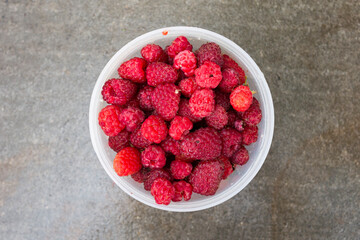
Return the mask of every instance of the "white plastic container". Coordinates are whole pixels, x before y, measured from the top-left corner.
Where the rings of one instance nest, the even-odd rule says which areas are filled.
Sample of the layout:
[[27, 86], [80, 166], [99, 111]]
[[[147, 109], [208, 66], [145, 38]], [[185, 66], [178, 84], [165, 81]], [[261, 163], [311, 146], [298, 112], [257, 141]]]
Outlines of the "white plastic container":
[[[179, 212], [188, 212], [206, 209], [222, 203], [229, 199], [241, 191], [256, 175], [264, 162], [269, 150], [272, 141], [274, 126], [274, 112], [273, 103], [270, 91], [264, 76], [254, 61], [245, 51], [232, 41], [216, 33], [199, 28], [191, 27], [169, 27], [152, 31], [138, 37], [127, 44], [118, 51], [108, 62], [98, 78], [93, 91], [90, 104], [89, 117], [89, 124], [92, 143], [95, 151], [104, 169], [111, 178], [121, 189], [132, 197], [145, 204], [152, 207], [165, 210]], [[153, 43], [160, 45], [164, 48], [172, 42], [176, 37], [181, 35], [186, 36], [192, 45], [194, 50], [198, 49], [201, 45], [207, 42], [214, 42], [220, 45], [222, 52], [227, 54], [235, 60], [245, 71], [250, 88], [257, 92], [254, 96], [259, 100], [263, 117], [259, 126], [259, 136], [257, 142], [247, 147], [250, 154], [250, 160], [243, 166], [238, 166], [234, 172], [225, 180], [223, 180], [217, 192], [214, 196], [204, 196], [194, 193], [190, 201], [173, 202], [166, 206], [156, 204], [150, 192], [144, 190], [143, 185], [136, 182], [130, 177], [119, 177], [113, 169], [113, 160], [116, 154], [108, 146], [107, 141], [107, 137], [102, 131], [98, 124], [98, 113], [107, 104], [102, 100], [101, 89], [106, 80], [118, 76], [117, 70], [121, 63], [135, 56], [141, 56], [140, 51], [146, 44]], [[168, 34], [164, 36], [163, 31], [168, 31]]]

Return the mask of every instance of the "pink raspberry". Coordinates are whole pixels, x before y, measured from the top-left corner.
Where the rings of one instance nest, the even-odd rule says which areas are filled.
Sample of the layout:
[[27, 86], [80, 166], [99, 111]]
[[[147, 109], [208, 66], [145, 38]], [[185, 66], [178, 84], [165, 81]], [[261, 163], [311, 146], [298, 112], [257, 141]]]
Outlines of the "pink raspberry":
[[162, 84], [156, 87], [151, 97], [152, 103], [156, 111], [164, 120], [169, 121], [175, 117], [177, 112], [179, 108], [180, 96], [180, 91], [178, 87], [174, 84], [170, 83], [165, 83], [167, 84]]
[[220, 105], [221, 106], [227, 111], [229, 110], [231, 105], [230, 104], [230, 96], [229, 94], [218, 91], [216, 91], [215, 94], [215, 100], [216, 104]]
[[199, 66], [201, 66], [206, 61], [210, 61], [216, 63], [216, 64], [221, 66], [223, 63], [223, 59], [221, 53], [221, 49], [218, 44], [214, 43], [215, 42], [211, 42], [209, 43], [204, 44], [196, 51], [196, 55], [198, 62]]
[[175, 160], [171, 162], [170, 169], [172, 175], [174, 179], [183, 179], [189, 175], [191, 173], [192, 169], [193, 168], [191, 163], [181, 161], [177, 160]]
[[131, 175], [132, 179], [133, 179], [137, 182], [139, 183], [143, 183], [147, 178], [149, 173], [149, 169], [145, 168], [142, 168], [141, 170]]
[[234, 89], [230, 95], [230, 103], [235, 110], [239, 112], [243, 112], [247, 110], [250, 106], [252, 104], [253, 98], [252, 93], [249, 87], [247, 86], [241, 85]]
[[244, 70], [230, 57], [228, 55], [224, 54], [223, 57], [223, 66], [222, 64], [223, 69], [230, 68], [234, 69], [238, 74], [240, 82], [238, 83], [241, 85], [245, 83], [246, 78]]
[[132, 107], [129, 107], [125, 109], [120, 113], [119, 118], [120, 123], [121, 123], [126, 126], [126, 130], [130, 132], [132, 132], [136, 130], [136, 128], [138, 128], [144, 120], [145, 116], [143, 112], [140, 109]]
[[253, 102], [249, 108], [249, 109], [245, 111], [242, 115], [242, 118], [245, 124], [251, 126], [255, 126], [260, 123], [262, 117], [262, 113], [258, 102], [255, 98], [253, 98]]
[[167, 56], [165, 52], [159, 45], [153, 44], [147, 44], [146, 46], [142, 48], [141, 53], [142, 56], [146, 61], [151, 62], [166, 62], [167, 60]]
[[135, 57], [121, 64], [118, 70], [118, 73], [120, 77], [130, 80], [136, 83], [143, 83], [146, 81], [145, 74], [145, 69], [147, 65], [147, 61], [141, 58]]
[[148, 167], [152, 169], [156, 168], [160, 168], [164, 167], [166, 163], [166, 159], [164, 150], [159, 146], [155, 145], [151, 145], [145, 149], [141, 154], [141, 162], [144, 167]]
[[199, 89], [194, 92], [189, 101], [189, 105], [191, 113], [195, 116], [201, 118], [208, 116], [211, 114], [215, 107], [215, 103], [214, 94], [212, 90], [210, 89]]
[[222, 106], [218, 105], [216, 105], [214, 110], [210, 115], [205, 118], [207, 125], [214, 128], [218, 130], [222, 129], [227, 124], [228, 120], [228, 116], [226, 111]]
[[106, 81], [102, 89], [102, 94], [103, 98], [108, 104], [124, 105], [131, 100], [136, 93], [137, 88], [135, 84], [128, 80], [120, 79], [114, 79], [116, 78]]
[[239, 150], [235, 153], [231, 159], [231, 162], [234, 164], [239, 165], [243, 165], [247, 163], [249, 159], [249, 154], [247, 150], [244, 146], [240, 146]]
[[247, 128], [246, 126], [242, 132], [243, 142], [244, 145], [249, 145], [257, 141], [258, 135], [258, 127], [256, 126], [247, 126]]
[[181, 80], [179, 83], [179, 85], [182, 95], [186, 97], [191, 97], [191, 96], [194, 92], [196, 90], [199, 88], [196, 83], [194, 78], [192, 77], [188, 78], [186, 78]]
[[240, 148], [242, 141], [242, 134], [236, 130], [232, 128], [226, 128], [221, 131], [221, 137], [223, 141], [222, 153], [225, 157], [230, 157]]
[[223, 162], [216, 160], [210, 160], [206, 161], [201, 161], [194, 169], [190, 175], [189, 179], [189, 183], [193, 186], [193, 192], [203, 195], [209, 196], [210, 195], [214, 195], [216, 192], [222, 179], [224, 172]]
[[121, 111], [119, 107], [112, 105], [108, 105], [100, 111], [98, 118], [98, 121], [101, 128], [107, 136], [115, 136], [119, 134], [125, 127], [126, 126], [119, 122], [118, 118], [120, 114]]
[[180, 154], [180, 152], [179, 148], [180, 142], [179, 142], [171, 137], [169, 136], [167, 136], [167, 138], [161, 142], [161, 146], [165, 152], [170, 153], [174, 155], [176, 155]]
[[162, 62], [153, 62], [155, 63], [150, 63], [148, 67], [146, 69], [146, 76], [148, 85], [151, 86], [155, 87], [163, 83], [175, 83], [178, 78], [178, 71], [170, 65], [167, 64]]
[[124, 148], [129, 146], [129, 139], [130, 133], [126, 131], [123, 131], [118, 134], [119, 135], [109, 137], [108, 142], [108, 144], [112, 150], [113, 149], [116, 152], [118, 152], [122, 150]]
[[242, 132], [244, 129], [244, 121], [240, 119], [237, 119], [234, 123], [234, 125], [235, 129], [239, 131], [240, 132]]
[[187, 99], [181, 99], [180, 102], [179, 106], [178, 115], [183, 116], [188, 118], [193, 122], [199, 122], [202, 118], [203, 117], [198, 117], [193, 114], [190, 109], [189, 100]]
[[189, 77], [194, 75], [196, 67], [197, 67], [196, 62], [196, 58], [194, 53], [188, 50], [185, 50], [180, 52], [175, 56], [173, 65], [175, 69], [180, 69], [184, 72], [185, 76]]
[[220, 156], [222, 149], [222, 141], [217, 131], [211, 128], [201, 128], [185, 136], [180, 145], [180, 151], [182, 155], [189, 159], [208, 160], [213, 159]]
[[164, 178], [159, 178], [154, 181], [151, 187], [151, 193], [154, 197], [156, 203], [158, 204], [162, 204], [166, 205], [170, 204], [171, 200], [175, 195], [175, 191], [174, 187], [170, 181]]
[[231, 127], [233, 127], [235, 122], [237, 118], [237, 115], [235, 111], [231, 109], [227, 112], [228, 116], [228, 123], [227, 125]]
[[176, 55], [180, 52], [186, 50], [192, 51], [192, 46], [189, 42], [186, 37], [182, 36], [179, 36], [173, 41], [171, 45], [166, 48], [167, 53], [170, 58], [175, 58]]
[[222, 75], [220, 66], [214, 63], [209, 61], [205, 61], [204, 64], [195, 70], [195, 78], [196, 82], [200, 87], [207, 88], [215, 88], [218, 86], [222, 79]]
[[147, 177], [144, 182], [144, 188], [146, 191], [150, 191], [151, 189], [151, 187], [154, 181], [159, 178], [164, 178], [170, 181], [172, 181], [173, 180], [171, 175], [169, 171], [166, 169], [151, 169], [147, 176]]
[[130, 137], [130, 141], [132, 145], [139, 149], [142, 149], [150, 145], [151, 143], [151, 142], [142, 136], [141, 131], [141, 127], [140, 127], [135, 130], [135, 131], [131, 133]]
[[166, 124], [162, 118], [158, 116], [154, 115], [151, 115], [144, 121], [141, 127], [141, 133], [144, 138], [150, 141], [155, 143], [159, 143], [167, 137], [168, 131]]
[[193, 187], [188, 183], [184, 181], [180, 181], [178, 182], [174, 182], [173, 185], [175, 190], [175, 194], [172, 200], [172, 201], [177, 202], [182, 200], [183, 199], [186, 201], [190, 200], [192, 195]]
[[139, 102], [140, 108], [145, 111], [150, 111], [154, 110], [154, 108], [151, 102], [151, 97], [154, 90], [154, 88], [150, 86], [145, 86], [144, 88], [140, 89], [139, 94], [138, 92], [137, 98]]
[[219, 89], [224, 92], [226, 93], [230, 93], [238, 86], [240, 82], [238, 74], [234, 69], [230, 68], [227, 68], [222, 71], [222, 79], [219, 85]]
[[228, 158], [224, 156], [221, 156], [218, 160], [223, 162], [224, 169], [224, 173], [222, 177], [222, 179], [226, 180], [228, 176], [231, 175], [231, 174], [234, 170], [232, 165]]
[[176, 140], [180, 140], [182, 137], [189, 133], [193, 126], [193, 124], [187, 117], [177, 116], [176, 116], [171, 122], [169, 130], [169, 135]]

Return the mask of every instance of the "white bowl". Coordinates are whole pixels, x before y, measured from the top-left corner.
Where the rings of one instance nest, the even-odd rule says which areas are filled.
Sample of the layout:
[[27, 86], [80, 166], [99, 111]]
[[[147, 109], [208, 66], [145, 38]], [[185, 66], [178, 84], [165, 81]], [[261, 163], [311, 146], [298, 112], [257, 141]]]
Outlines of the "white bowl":
[[[204, 29], [192, 27], [169, 27], [152, 31], [142, 35], [133, 40], [120, 49], [108, 62], [98, 78], [92, 93], [89, 112], [89, 124], [92, 143], [95, 151], [104, 169], [114, 182], [125, 192], [132, 197], [149, 206], [160, 209], [177, 212], [188, 212], [206, 209], [222, 203], [229, 199], [241, 191], [253, 179], [260, 169], [267, 155], [272, 141], [274, 126], [274, 111], [272, 98], [269, 88], [262, 72], [250, 56], [245, 51], [232, 41], [216, 33]], [[115, 172], [113, 168], [113, 160], [116, 154], [109, 147], [107, 143], [107, 137], [102, 131], [98, 124], [98, 113], [107, 104], [102, 99], [101, 90], [105, 81], [111, 78], [118, 77], [117, 70], [121, 63], [135, 56], [141, 56], [140, 51], [145, 44], [154, 43], [159, 45], [164, 48], [172, 42], [176, 37], [181, 35], [186, 36], [196, 51], [203, 44], [207, 42], [214, 42], [220, 45], [222, 52], [227, 54], [233, 58], [245, 71], [250, 88], [257, 92], [254, 96], [259, 100], [263, 118], [259, 125], [259, 136], [257, 142], [247, 147], [250, 154], [250, 160], [243, 166], [238, 166], [234, 172], [225, 180], [223, 180], [217, 192], [214, 196], [204, 196], [194, 193], [190, 201], [172, 202], [168, 206], [156, 204], [150, 192], [144, 190], [143, 185], [136, 182], [130, 177], [119, 177]], [[163, 31], [168, 31], [167, 35], [162, 34]]]

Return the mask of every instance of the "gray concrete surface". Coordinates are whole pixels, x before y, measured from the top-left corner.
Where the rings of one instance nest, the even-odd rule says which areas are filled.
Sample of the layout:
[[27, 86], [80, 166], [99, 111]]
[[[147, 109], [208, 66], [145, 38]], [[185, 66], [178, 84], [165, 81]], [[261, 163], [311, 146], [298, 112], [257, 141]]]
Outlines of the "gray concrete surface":
[[[0, 1], [0, 235], [0, 239], [360, 239], [360, 176], [359, 156], [360, 102], [360, 1], [291, 0], [279, 1], [199, 1], [195, 0], [179, 1], [47, 1], [43, 0], [25, 1]], [[264, 166], [248, 187], [226, 203], [204, 211], [192, 213], [171, 213], [150, 208], [132, 199], [114, 185], [99, 163], [91, 145], [88, 127], [88, 107], [92, 89], [101, 70], [115, 52], [134, 37], [156, 28], [176, 25], [198, 26], [217, 32], [233, 40], [247, 51], [263, 70], [272, 91], [276, 113], [276, 126], [272, 147]]]

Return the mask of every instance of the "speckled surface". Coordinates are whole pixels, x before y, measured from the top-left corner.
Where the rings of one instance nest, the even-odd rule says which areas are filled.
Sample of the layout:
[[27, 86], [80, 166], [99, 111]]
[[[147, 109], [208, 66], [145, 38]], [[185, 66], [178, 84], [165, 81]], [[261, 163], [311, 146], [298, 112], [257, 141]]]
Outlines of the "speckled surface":
[[[90, 1], [82, 4], [78, 1], [0, 1], [0, 230], [0, 239], [357, 239], [360, 235], [360, 213], [359, 208], [360, 190], [360, 120], [360, 66], [360, 1], [252, 1]], [[222, 205], [196, 213], [172, 213], [150, 208], [129, 197], [112, 183], [98, 161], [90, 141], [88, 126], [88, 107], [93, 86], [101, 70], [116, 51], [133, 38], [154, 29], [176, 25], [196, 26], [214, 31], [231, 39], [248, 52], [261, 68], [271, 89], [275, 106], [276, 124], [272, 147], [263, 167], [253, 181], [239, 194]]]

